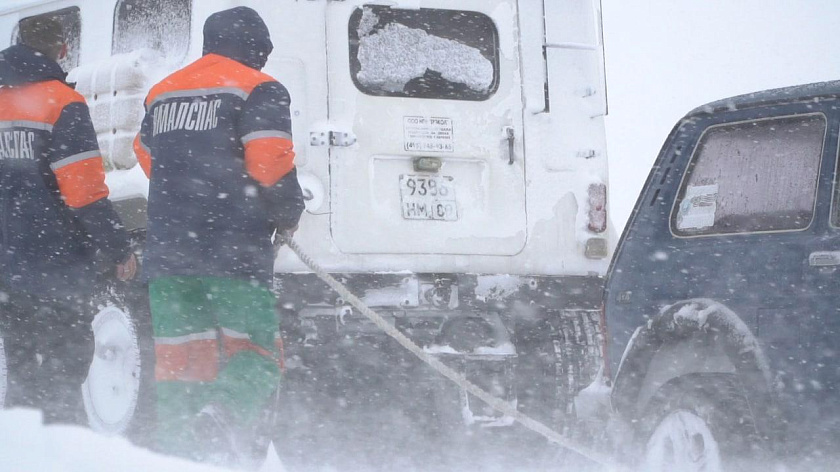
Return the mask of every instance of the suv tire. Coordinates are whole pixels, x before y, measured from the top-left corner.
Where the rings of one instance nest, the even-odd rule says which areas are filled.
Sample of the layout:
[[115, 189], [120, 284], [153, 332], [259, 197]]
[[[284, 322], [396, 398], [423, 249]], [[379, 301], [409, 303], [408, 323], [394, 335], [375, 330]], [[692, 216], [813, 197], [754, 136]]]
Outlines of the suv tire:
[[718, 374], [694, 374], [674, 380], [663, 386], [652, 400], [643, 418], [639, 432], [639, 443], [644, 453], [641, 470], [653, 472], [674, 470], [687, 471], [707, 471], [711, 472], [725, 470], [740, 456], [754, 454], [760, 443], [752, 412], [735, 376]]

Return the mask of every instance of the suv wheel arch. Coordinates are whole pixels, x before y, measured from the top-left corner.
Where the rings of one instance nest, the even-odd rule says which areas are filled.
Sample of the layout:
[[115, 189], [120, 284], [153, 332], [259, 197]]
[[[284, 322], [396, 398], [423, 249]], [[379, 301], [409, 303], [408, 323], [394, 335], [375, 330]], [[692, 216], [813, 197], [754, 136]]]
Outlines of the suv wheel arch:
[[[611, 397], [614, 410], [630, 421], [639, 420], [660, 388], [677, 379], [696, 374], [729, 374], [734, 376], [742, 386], [754, 410], [759, 429], [766, 430], [761, 424], [774, 419], [778, 414], [775, 404], [775, 392], [766, 359], [755, 337], [738, 315], [721, 303], [708, 299], [692, 299], [679, 302], [665, 307], [644, 325], [638, 328], [626, 350], [616, 376]], [[718, 364], [694, 360], [699, 356], [713, 356]], [[683, 361], [674, 362], [673, 354]]]

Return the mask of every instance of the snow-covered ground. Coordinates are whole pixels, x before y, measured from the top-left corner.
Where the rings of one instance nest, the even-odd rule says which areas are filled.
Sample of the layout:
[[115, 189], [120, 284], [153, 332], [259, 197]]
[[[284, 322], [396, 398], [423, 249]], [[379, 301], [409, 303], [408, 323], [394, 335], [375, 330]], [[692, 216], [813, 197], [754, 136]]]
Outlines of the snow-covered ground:
[[[39, 411], [15, 409], [0, 412], [0, 472], [222, 472], [228, 470], [160, 455], [131, 445], [126, 439], [101, 435], [84, 428], [72, 426], [43, 426]], [[472, 444], [484, 443], [484, 447], [470, 447], [456, 458], [457, 465], [445, 469], [456, 471], [522, 472], [539, 470], [561, 472], [606, 472], [581, 459], [553, 447], [541, 461], [522, 461], [517, 468], [517, 451], [534, 445], [533, 441], [508, 441], [506, 446], [485, 436]], [[348, 440], [365, 441], [371, 438], [345, 436], [332, 449], [321, 450], [321, 465], [304, 467], [307, 472], [345, 472], [361, 470], [358, 457], [348, 457], [341, 443]], [[829, 458], [818, 461], [808, 460], [795, 467], [771, 463], [762, 464], [739, 462], [726, 471], [763, 472], [826, 472], [835, 470], [836, 462]], [[441, 470], [441, 465], [430, 463], [409, 465], [398, 467], [391, 470]], [[262, 467], [260, 472], [283, 472], [287, 470], [275, 456]], [[706, 464], [705, 472], [723, 472], [718, 464]], [[690, 466], [686, 468], [676, 467], [670, 470], [677, 472], [698, 470]], [[408, 443], [406, 447], [415, 448], [419, 445]], [[429, 438], [415, 438], [422, 441]]]
[[[101, 435], [83, 427], [60, 425], [43, 426], [40, 412], [33, 410], [13, 409], [0, 412], [0, 471], [9, 472], [219, 472], [229, 470], [164, 456], [133, 446], [125, 438]], [[471, 447], [462, 451], [453, 459], [459, 465], [414, 462], [392, 458], [395, 464], [404, 464], [391, 470], [448, 470], [507, 472], [531, 470], [555, 470], [550, 464], [552, 457], [557, 461], [553, 464], [575, 464], [570, 470], [578, 472], [601, 472], [577, 458], [571, 457], [556, 449], [541, 462], [522, 462], [524, 468], [517, 468], [511, 460], [499, 460], [499, 457], [508, 456], [515, 461], [514, 447], [506, 453], [485, 455], [490, 448], [505, 449], [496, 447]], [[352, 433], [335, 442], [333, 448], [322, 450], [314, 463], [303, 466], [306, 471], [331, 472], [364, 470], [362, 453], [357, 458], [347, 455], [346, 443], [370, 442], [370, 436], [361, 437]], [[287, 470], [272, 448], [268, 459], [260, 472], [283, 472]], [[406, 443], [407, 448], [414, 449], [420, 447], [415, 441], [424, 441], [430, 438], [414, 438], [415, 442]], [[330, 434], [343, 428], [339, 427], [331, 430]], [[519, 440], [519, 447], [526, 445]], [[491, 444], [500, 445], [491, 440]]]
[[219, 472], [225, 470], [184, 460], [162, 456], [136, 447], [121, 437], [106, 437], [84, 428], [72, 426], [43, 426], [40, 412], [33, 410], [13, 409], [0, 412], [0, 470], [11, 472], [193, 472]]

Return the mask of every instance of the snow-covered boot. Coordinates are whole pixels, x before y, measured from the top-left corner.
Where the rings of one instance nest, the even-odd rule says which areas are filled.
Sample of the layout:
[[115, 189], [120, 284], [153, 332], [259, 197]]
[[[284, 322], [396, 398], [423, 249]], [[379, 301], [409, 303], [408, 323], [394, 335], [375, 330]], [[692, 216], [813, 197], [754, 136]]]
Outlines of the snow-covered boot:
[[196, 422], [195, 434], [197, 445], [198, 459], [203, 462], [221, 466], [237, 468], [248, 468], [247, 455], [242, 454], [240, 433], [235, 427], [229, 410], [217, 404], [211, 404], [204, 407], [199, 413]]

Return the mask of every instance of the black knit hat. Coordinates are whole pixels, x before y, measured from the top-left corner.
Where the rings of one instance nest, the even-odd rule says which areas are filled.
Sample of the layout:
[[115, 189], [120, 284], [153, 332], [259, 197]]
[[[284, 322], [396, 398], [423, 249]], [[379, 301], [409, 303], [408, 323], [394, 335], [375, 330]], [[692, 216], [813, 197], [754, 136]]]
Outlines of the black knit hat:
[[273, 48], [268, 28], [258, 13], [253, 9], [246, 7], [237, 7], [215, 13], [208, 18], [204, 26], [204, 54], [218, 54], [232, 59], [258, 70], [263, 68]]
[[40, 15], [26, 18], [20, 20], [20, 42], [25, 45], [55, 60], [60, 52], [65, 43], [64, 30], [62, 25], [57, 19], [47, 16]]

